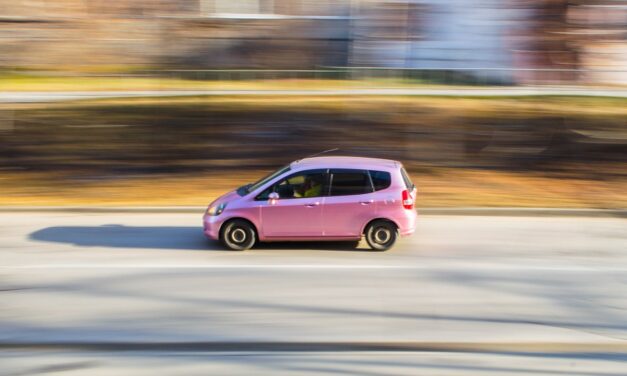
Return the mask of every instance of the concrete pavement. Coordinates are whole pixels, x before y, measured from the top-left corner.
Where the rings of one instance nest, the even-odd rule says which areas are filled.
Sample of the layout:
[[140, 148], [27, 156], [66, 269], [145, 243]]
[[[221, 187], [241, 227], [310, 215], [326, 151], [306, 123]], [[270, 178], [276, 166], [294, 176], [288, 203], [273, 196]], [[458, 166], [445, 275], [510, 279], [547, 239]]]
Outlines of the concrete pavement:
[[[200, 216], [186, 213], [106, 213], [54, 212], [32, 213], [0, 213], [0, 349], [0, 361], [16, 374], [55, 369], [65, 372], [144, 374], [159, 368], [165, 374], [249, 373], [294, 374], [352, 373], [357, 374], [519, 374], [523, 373], [619, 375], [627, 361], [626, 343], [627, 221], [623, 218], [468, 216], [421, 216], [416, 235], [403, 241], [392, 251], [379, 253], [341, 243], [269, 243], [246, 252], [229, 252], [201, 237]], [[134, 346], [136, 351], [116, 351], [115, 344]]]
[[352, 95], [363, 96], [412, 96], [416, 95], [427, 96], [532, 96], [540, 95], [567, 96], [619, 97], [623, 98], [627, 97], [627, 90], [619, 88], [556, 87], [490, 87], [486, 88], [364, 88], [334, 89], [296, 90], [139, 90], [117, 91], [40, 91], [0, 92], [0, 103], [23, 103], [46, 102], [114, 98], [153, 97], [205, 96], [250, 96], [267, 95], [290, 96], [348, 96]]
[[131, 353], [83, 352], [38, 352], [10, 351], [0, 353], [0, 362], [8, 375], [34, 375], [38, 374], [99, 376], [104, 375], [240, 375], [244, 376], [257, 375], [391, 375], [486, 376], [554, 375], [575, 376], [625, 376], [625, 360], [618, 354], [590, 353], [576, 356], [558, 352], [520, 354], [503, 352], [481, 353], [430, 352], [392, 353], [273, 353], [254, 352], [244, 353], [207, 353], [135, 352]]

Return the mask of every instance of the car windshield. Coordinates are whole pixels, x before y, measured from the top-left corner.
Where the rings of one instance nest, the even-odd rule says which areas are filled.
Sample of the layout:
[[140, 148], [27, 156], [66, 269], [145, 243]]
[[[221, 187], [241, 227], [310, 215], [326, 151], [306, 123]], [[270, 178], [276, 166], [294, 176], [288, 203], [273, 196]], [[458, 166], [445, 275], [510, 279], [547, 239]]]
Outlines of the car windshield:
[[249, 193], [254, 191], [263, 186], [268, 182], [290, 170], [290, 165], [281, 168], [268, 175], [263, 178], [252, 184], [249, 184], [239, 188], [236, 192], [242, 196]]

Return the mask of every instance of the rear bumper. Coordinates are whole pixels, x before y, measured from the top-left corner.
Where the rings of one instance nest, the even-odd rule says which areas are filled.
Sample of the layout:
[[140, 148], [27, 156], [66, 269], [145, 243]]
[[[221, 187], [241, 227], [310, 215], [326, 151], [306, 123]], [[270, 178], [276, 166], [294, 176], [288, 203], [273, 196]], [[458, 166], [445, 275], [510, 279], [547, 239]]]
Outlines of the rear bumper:
[[405, 214], [399, 222], [399, 232], [402, 237], [410, 236], [414, 233], [416, 228], [417, 214], [417, 210], [406, 210]]
[[406, 237], [410, 236], [415, 233], [415, 228], [411, 228], [409, 229], [402, 230], [401, 229], [400, 234], [402, 237]]

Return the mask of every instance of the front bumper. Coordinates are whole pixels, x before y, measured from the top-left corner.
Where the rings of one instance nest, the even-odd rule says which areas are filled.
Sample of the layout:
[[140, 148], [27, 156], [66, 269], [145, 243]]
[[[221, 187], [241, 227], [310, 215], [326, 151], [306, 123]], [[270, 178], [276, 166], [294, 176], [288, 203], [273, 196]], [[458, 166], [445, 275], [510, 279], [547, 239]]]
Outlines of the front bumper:
[[222, 222], [219, 216], [212, 216], [205, 214], [203, 217], [203, 232], [206, 237], [210, 239], [217, 240], [219, 239], [219, 233]]

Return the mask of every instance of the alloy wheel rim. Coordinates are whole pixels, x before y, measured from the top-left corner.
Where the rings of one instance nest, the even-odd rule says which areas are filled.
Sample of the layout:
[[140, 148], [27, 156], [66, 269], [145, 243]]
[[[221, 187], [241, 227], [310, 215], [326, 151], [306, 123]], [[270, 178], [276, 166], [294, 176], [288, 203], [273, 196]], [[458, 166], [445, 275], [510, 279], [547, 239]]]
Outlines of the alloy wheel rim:
[[391, 236], [390, 231], [386, 228], [380, 227], [374, 230], [374, 240], [379, 244], [384, 244], [388, 242], [390, 240]]
[[246, 239], [246, 232], [241, 228], [235, 228], [231, 233], [231, 240], [236, 243], [243, 243]]

